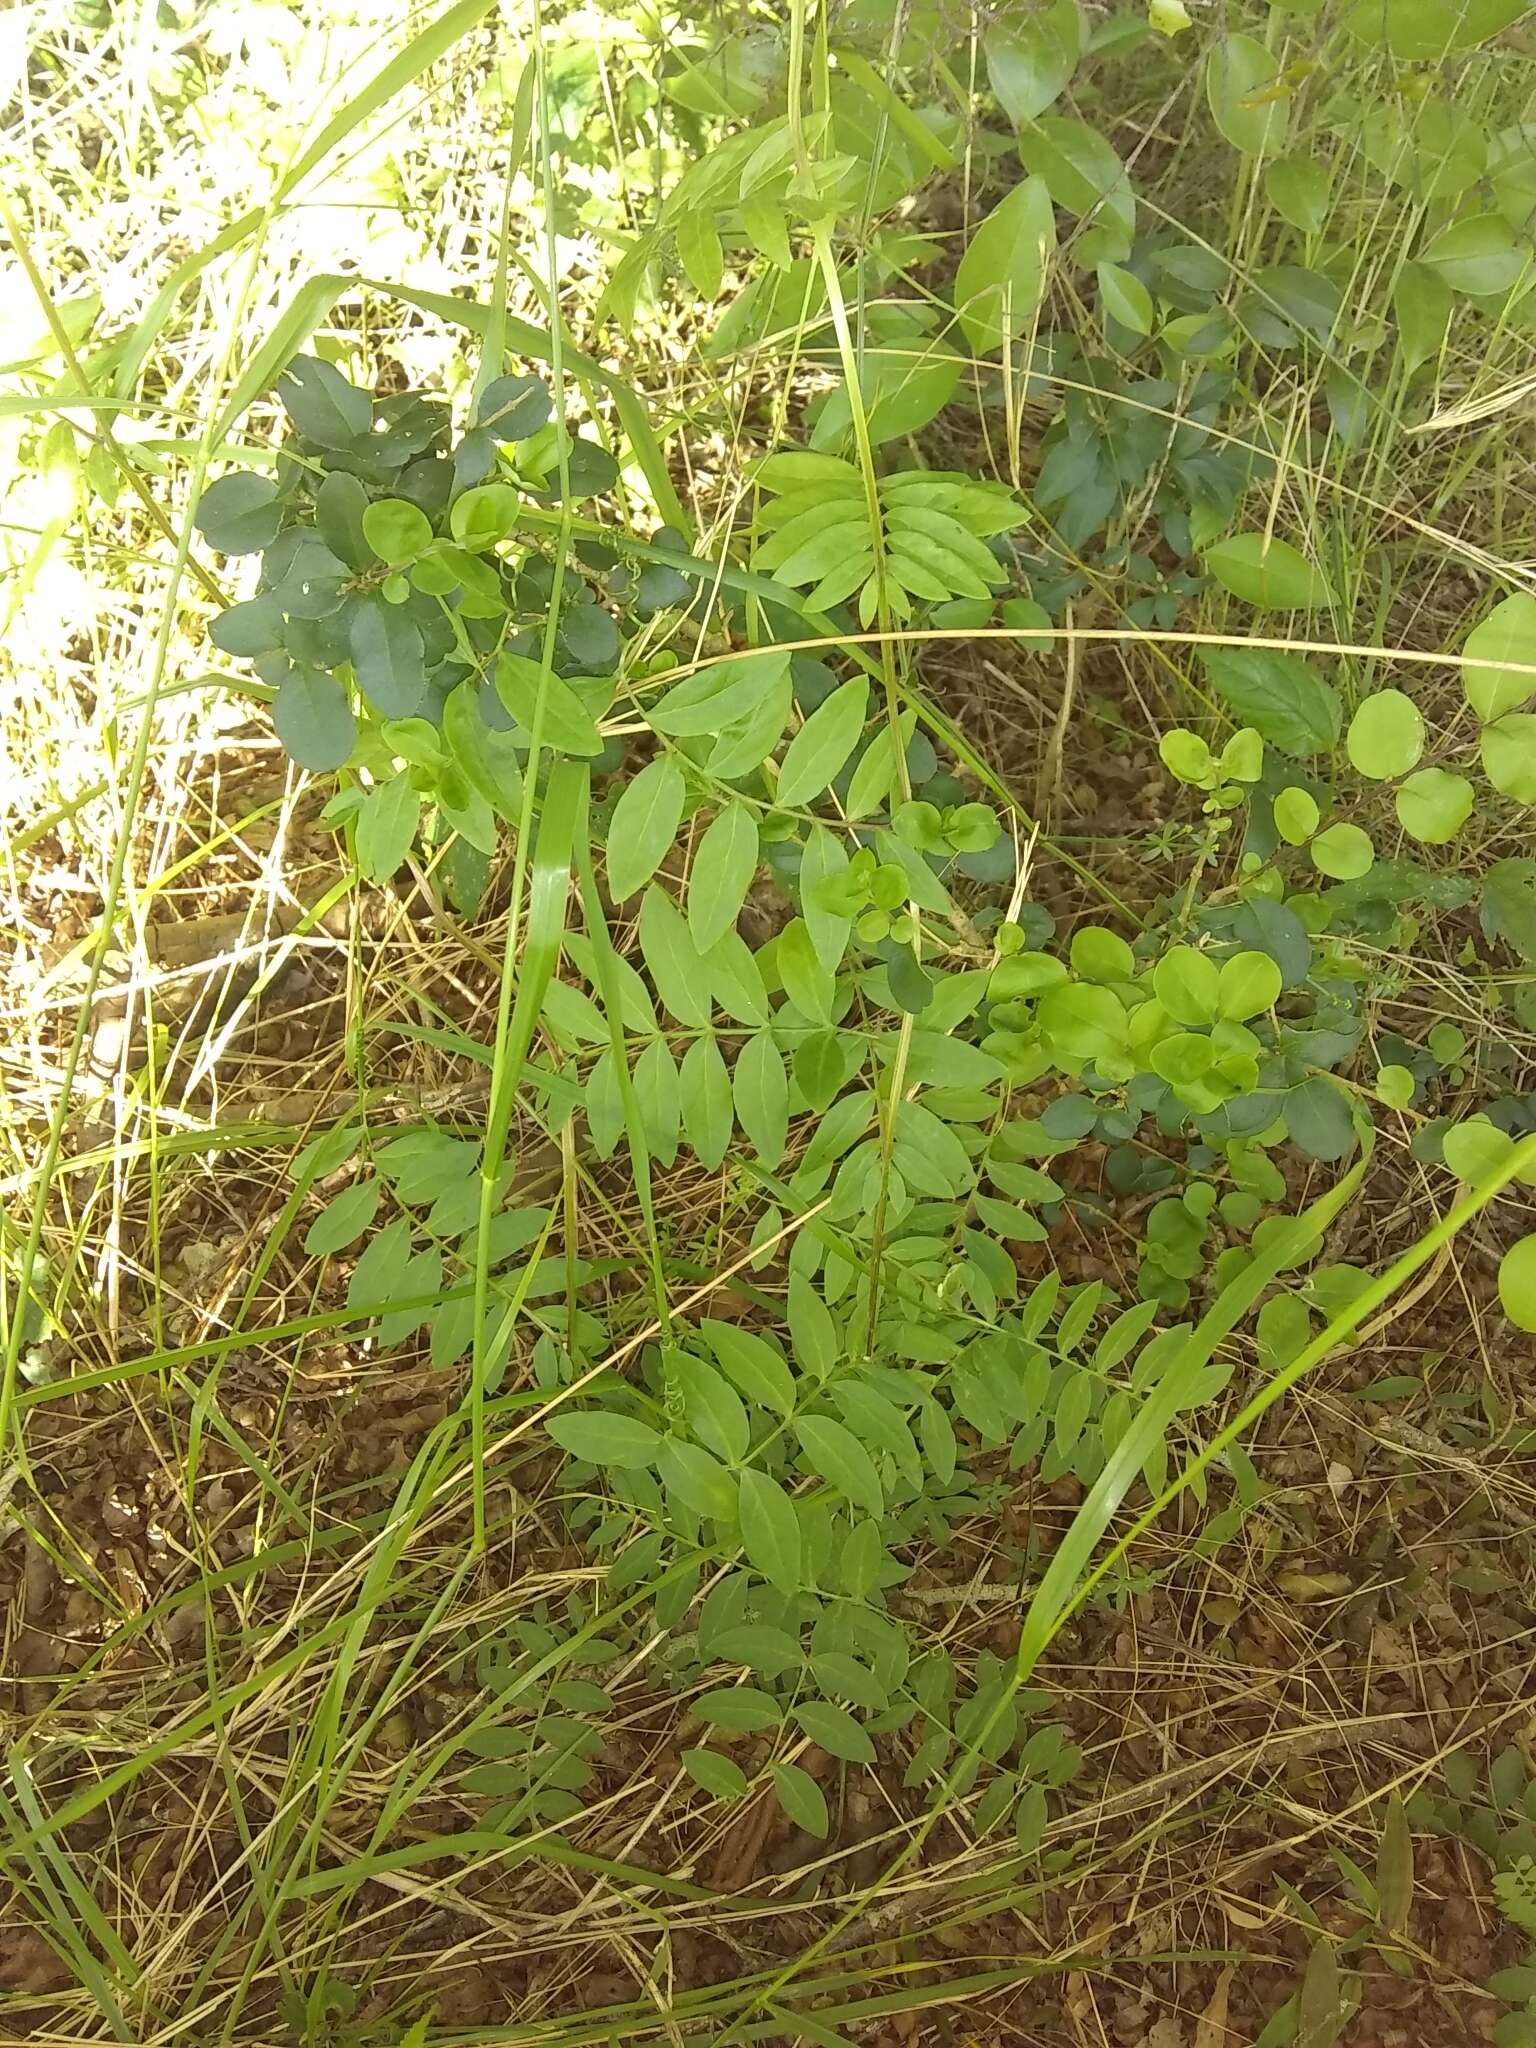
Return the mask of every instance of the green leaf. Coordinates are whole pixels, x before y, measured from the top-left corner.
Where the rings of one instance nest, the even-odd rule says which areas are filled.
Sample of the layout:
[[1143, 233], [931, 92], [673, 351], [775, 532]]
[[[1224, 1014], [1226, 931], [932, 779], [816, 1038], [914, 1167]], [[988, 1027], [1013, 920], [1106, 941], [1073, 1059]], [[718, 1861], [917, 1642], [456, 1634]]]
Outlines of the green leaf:
[[470, 552], [488, 551], [513, 531], [520, 517], [521, 499], [516, 489], [509, 484], [491, 483], [472, 487], [456, 499], [450, 512], [450, 530], [455, 541]]
[[759, 831], [754, 813], [748, 805], [735, 801], [722, 810], [704, 833], [695, 852], [688, 885], [687, 913], [690, 932], [699, 951], [706, 952], [727, 932], [733, 929], [759, 861]]
[[1075, 71], [1081, 47], [1081, 25], [1076, 0], [1056, 0], [1041, 13], [988, 30], [984, 48], [989, 80], [998, 102], [1015, 125], [1037, 118], [1059, 97]]
[[393, 566], [413, 562], [431, 544], [434, 537], [431, 522], [417, 505], [401, 498], [384, 498], [371, 503], [361, 517], [365, 540], [382, 562]]
[[307, 439], [326, 449], [349, 450], [355, 440], [371, 430], [374, 410], [370, 394], [353, 385], [334, 365], [318, 357], [302, 354], [294, 357], [276, 381], [276, 394], [296, 429]]
[[1220, 973], [1216, 964], [1208, 955], [1188, 946], [1175, 946], [1163, 955], [1154, 968], [1153, 981], [1155, 994], [1174, 1021], [1185, 1026], [1204, 1027], [1216, 1019], [1220, 994]]
[[708, 1651], [712, 1660], [743, 1664], [762, 1675], [771, 1677], [798, 1665], [802, 1660], [799, 1644], [783, 1630], [760, 1624], [747, 1624], [722, 1630], [711, 1638]]
[[954, 298], [961, 326], [974, 351], [982, 356], [996, 351], [1008, 340], [1027, 332], [1035, 319], [1044, 290], [1047, 263], [1056, 243], [1051, 195], [1043, 179], [1031, 176], [1020, 183], [977, 227], [955, 273]]
[[680, 1024], [697, 1028], [709, 1026], [713, 1004], [707, 971], [683, 918], [669, 893], [653, 883], [646, 889], [636, 926], [641, 950], [661, 1002]]
[[765, 1167], [771, 1172], [782, 1158], [787, 1137], [788, 1083], [781, 1055], [769, 1031], [761, 1030], [748, 1040], [738, 1056], [733, 1077], [733, 1097], [737, 1119]]
[[789, 1002], [805, 1017], [814, 1023], [831, 1024], [836, 991], [835, 978], [822, 966], [804, 919], [794, 918], [775, 940], [775, 961]]
[[1463, 687], [1469, 702], [1480, 718], [1489, 722], [1525, 703], [1536, 691], [1536, 597], [1520, 594], [1505, 599], [1468, 636], [1462, 649], [1469, 663], [1461, 669]]
[[787, 1417], [794, 1410], [795, 1381], [779, 1354], [764, 1339], [730, 1325], [705, 1318], [699, 1329], [726, 1374], [747, 1398], [767, 1410]]
[[[1236, 597], [1260, 609], [1311, 610], [1333, 603], [1330, 588], [1319, 570], [1287, 542], [1259, 531], [1232, 536], [1205, 551], [1205, 569]], [[1263, 728], [1256, 719], [1250, 720], [1262, 734]]]
[[1389, 1801], [1375, 1872], [1380, 1924], [1389, 1934], [1400, 1935], [1406, 1930], [1412, 1905], [1414, 1886], [1414, 1856], [1411, 1832], [1401, 1796], [1394, 1792]]
[[1293, 1141], [1309, 1158], [1332, 1162], [1348, 1156], [1358, 1142], [1347, 1099], [1331, 1077], [1317, 1076], [1289, 1090], [1284, 1097], [1284, 1122]]
[[1499, 1299], [1505, 1313], [1519, 1330], [1536, 1334], [1536, 1233], [1521, 1239], [1504, 1254], [1498, 1273]]
[[465, 779], [501, 817], [515, 823], [520, 816], [524, 781], [519, 756], [511, 734], [487, 727], [481, 714], [476, 684], [467, 681], [454, 687], [443, 704], [443, 734]]
[[1279, 792], [1273, 802], [1273, 815], [1276, 828], [1282, 838], [1291, 845], [1303, 845], [1317, 828], [1320, 818], [1319, 806], [1313, 796], [1302, 787], [1290, 786]]
[[1495, 213], [1460, 218], [1440, 230], [1418, 253], [1418, 263], [1437, 276], [1454, 291], [1482, 297], [1507, 292], [1529, 269], [1530, 253], [1516, 238], [1507, 222]]
[[647, 882], [674, 842], [687, 793], [683, 774], [669, 757], [657, 756], [624, 788], [610, 820], [606, 850], [609, 887], [615, 903], [621, 903]]
[[1378, 691], [1361, 701], [1351, 721], [1346, 742], [1349, 759], [1360, 774], [1376, 780], [1394, 779], [1414, 768], [1422, 755], [1425, 741], [1425, 722], [1415, 703], [1401, 691], [1389, 688]]
[[1420, 770], [1407, 779], [1395, 793], [1394, 802], [1397, 817], [1404, 830], [1424, 844], [1439, 845], [1454, 840], [1473, 812], [1475, 795], [1472, 783], [1454, 772], [1434, 767]]
[[545, 1420], [547, 1434], [572, 1456], [595, 1465], [634, 1469], [653, 1464], [662, 1439], [659, 1431], [629, 1416], [613, 1412], [596, 1410], [583, 1413], [556, 1413]]
[[876, 1758], [875, 1747], [867, 1732], [846, 1709], [826, 1701], [806, 1700], [792, 1708], [793, 1716], [807, 1736], [831, 1755], [852, 1763], [873, 1763]]
[[1454, 312], [1452, 288], [1441, 273], [1411, 260], [1402, 265], [1393, 284], [1392, 304], [1397, 326], [1397, 348], [1409, 375], [1423, 363], [1439, 355], [1445, 344]]
[[674, 229], [678, 256], [691, 285], [702, 300], [710, 304], [718, 297], [723, 279], [724, 264], [720, 238], [709, 215], [701, 208], [685, 212], [676, 220]]
[[422, 632], [404, 609], [390, 604], [379, 597], [367, 597], [358, 602], [352, 614], [349, 635], [350, 656], [359, 686], [377, 711], [389, 718], [404, 718], [415, 714], [426, 691], [426, 672]]
[[1337, 691], [1301, 658], [1267, 650], [1248, 648], [1205, 651], [1202, 658], [1211, 686], [1241, 724], [1253, 727], [1266, 740], [1286, 753], [1304, 758], [1331, 750], [1342, 725], [1342, 709]]
[[1288, 224], [1305, 234], [1316, 234], [1327, 220], [1332, 198], [1330, 179], [1322, 164], [1310, 156], [1279, 157], [1266, 167], [1264, 183], [1266, 195], [1275, 209]]
[[339, 769], [350, 757], [356, 738], [356, 722], [344, 687], [334, 677], [303, 668], [291, 667], [279, 685], [273, 707], [273, 722], [278, 737], [294, 762], [315, 773]]
[[780, 805], [798, 806], [818, 794], [835, 779], [852, 753], [867, 718], [869, 687], [867, 679], [859, 676], [839, 686], [814, 710], [786, 749], [779, 773], [775, 796]]
[[872, 1459], [853, 1433], [841, 1424], [821, 1416], [798, 1416], [795, 1426], [804, 1453], [812, 1469], [854, 1504], [878, 1519], [885, 1511], [883, 1490]]
[[686, 1051], [679, 1070], [680, 1108], [684, 1132], [688, 1143], [703, 1166], [712, 1171], [721, 1164], [729, 1148], [733, 1124], [733, 1105], [730, 1076], [713, 1033], [696, 1038]]
[[497, 658], [494, 673], [496, 691], [506, 709], [530, 737], [534, 733], [541, 695], [543, 701], [542, 744], [555, 750], [589, 759], [603, 752], [604, 742], [591, 713], [569, 683], [527, 657], [504, 653]]
[[749, 1782], [745, 1774], [733, 1760], [717, 1752], [703, 1748], [692, 1748], [681, 1752], [681, 1761], [686, 1772], [703, 1790], [720, 1799], [735, 1801], [745, 1796], [749, 1789]]
[[403, 771], [369, 790], [355, 818], [355, 845], [358, 868], [367, 880], [382, 883], [396, 874], [414, 840], [419, 820], [420, 798]]
[[815, 1780], [799, 1766], [787, 1763], [777, 1763], [770, 1766], [770, 1773], [779, 1803], [787, 1817], [798, 1826], [819, 1839], [825, 1839], [829, 1832], [830, 1818], [825, 1797]]
[[374, 1220], [383, 1192], [383, 1182], [375, 1177], [353, 1182], [332, 1199], [310, 1225], [304, 1240], [304, 1251], [311, 1256], [329, 1256], [356, 1241]]
[[1283, 984], [1280, 968], [1266, 953], [1246, 950], [1230, 958], [1221, 966], [1216, 1009], [1222, 1018], [1243, 1022], [1272, 1008], [1279, 997]]
[[1206, 94], [1216, 123], [1224, 137], [1242, 154], [1254, 157], [1277, 154], [1284, 149], [1289, 121], [1289, 90], [1275, 83], [1280, 68], [1274, 55], [1252, 36], [1233, 33], [1212, 46], [1207, 61]]
[[1321, 873], [1340, 881], [1355, 879], [1369, 872], [1376, 857], [1369, 835], [1361, 828], [1348, 823], [1335, 823], [1314, 836], [1309, 850], [1312, 861]]
[[733, 1476], [712, 1454], [696, 1444], [670, 1436], [658, 1445], [655, 1456], [655, 1470], [667, 1492], [693, 1512], [729, 1526], [736, 1518], [737, 1492]]
[[1490, 782], [1501, 794], [1522, 805], [1536, 804], [1536, 713], [1508, 713], [1483, 729], [1480, 748], [1483, 768]]
[[720, 779], [756, 774], [777, 746], [793, 705], [792, 684], [787, 669], [765, 687], [744, 715], [722, 728], [705, 763], [708, 773]]
[[1313, 1946], [1303, 1978], [1298, 2000], [1295, 2048], [1334, 2048], [1344, 2021], [1343, 1995], [1336, 1954], [1331, 1941], [1324, 1935]]
[[717, 1688], [703, 1694], [693, 1704], [693, 1711], [700, 1719], [733, 1732], [756, 1732], [779, 1725], [783, 1715], [778, 1702], [761, 1690], [747, 1686]]
[[1406, 62], [1432, 62], [1455, 50], [1468, 49], [1498, 33], [1527, 11], [1528, 0], [1354, 0], [1343, 15], [1343, 25], [1357, 38]]
[[751, 1466], [739, 1473], [739, 1512], [744, 1549], [750, 1562], [777, 1590], [789, 1597], [801, 1592], [803, 1584], [802, 1548], [799, 1524], [793, 1502], [777, 1482]]
[[1114, 263], [1100, 263], [1097, 271], [1101, 308], [1104, 314], [1137, 335], [1147, 336], [1152, 333], [1155, 322], [1155, 307], [1149, 288], [1132, 272]]
[[206, 487], [198, 502], [193, 524], [210, 546], [230, 557], [261, 552], [276, 539], [282, 524], [283, 508], [276, 483], [252, 473], [233, 473]]

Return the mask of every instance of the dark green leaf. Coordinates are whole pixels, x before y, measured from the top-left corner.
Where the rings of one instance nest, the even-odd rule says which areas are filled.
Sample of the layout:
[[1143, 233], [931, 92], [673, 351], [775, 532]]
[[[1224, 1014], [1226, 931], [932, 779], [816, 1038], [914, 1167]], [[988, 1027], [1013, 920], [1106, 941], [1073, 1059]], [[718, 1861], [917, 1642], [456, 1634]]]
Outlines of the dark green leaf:
[[261, 552], [276, 539], [282, 523], [283, 509], [277, 486], [269, 479], [247, 472], [228, 475], [207, 486], [199, 501], [193, 525], [211, 547], [232, 556]]
[[331, 450], [347, 450], [357, 438], [370, 432], [374, 408], [370, 394], [353, 385], [334, 365], [313, 355], [297, 355], [276, 380], [276, 393], [294, 426], [306, 439]]
[[356, 722], [343, 686], [332, 676], [292, 666], [279, 684], [273, 709], [274, 729], [285, 748], [297, 764], [316, 773], [341, 768], [350, 755], [356, 738]]
[[875, 1747], [867, 1732], [846, 1709], [826, 1701], [808, 1700], [794, 1706], [793, 1715], [805, 1733], [830, 1754], [848, 1762], [871, 1763], [875, 1761]]
[[374, 707], [388, 718], [405, 718], [416, 712], [425, 694], [426, 675], [422, 635], [414, 620], [400, 607], [390, 605], [378, 596], [361, 599], [352, 615], [349, 640], [352, 663], [359, 685]]

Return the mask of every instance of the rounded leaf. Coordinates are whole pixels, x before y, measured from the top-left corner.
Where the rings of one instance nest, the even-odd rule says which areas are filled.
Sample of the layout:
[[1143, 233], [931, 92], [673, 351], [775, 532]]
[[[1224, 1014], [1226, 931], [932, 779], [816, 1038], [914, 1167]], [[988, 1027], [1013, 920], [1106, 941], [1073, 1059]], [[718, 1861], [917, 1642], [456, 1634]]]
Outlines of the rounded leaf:
[[1491, 721], [1520, 706], [1536, 692], [1536, 597], [1521, 594], [1505, 599], [1468, 636], [1462, 649], [1468, 663], [1460, 670], [1466, 698], [1483, 721]]
[[275, 540], [280, 529], [283, 509], [276, 484], [267, 478], [246, 472], [227, 475], [207, 487], [201, 496], [194, 519], [194, 526], [213, 549], [234, 556], [262, 551]]
[[1276, 828], [1282, 838], [1292, 845], [1303, 845], [1317, 829], [1320, 817], [1318, 804], [1311, 794], [1303, 788], [1292, 785], [1282, 790], [1274, 799], [1273, 814]]
[[1241, 1023], [1272, 1008], [1281, 993], [1283, 981], [1279, 967], [1268, 954], [1256, 951], [1244, 951], [1227, 960], [1220, 969], [1216, 1008], [1220, 1017]]
[[1434, 767], [1418, 770], [1395, 791], [1394, 804], [1400, 825], [1412, 837], [1428, 845], [1444, 844], [1455, 838], [1470, 817], [1474, 804], [1474, 786], [1464, 776]]
[[1312, 860], [1321, 873], [1340, 881], [1356, 879], [1368, 873], [1375, 860], [1374, 848], [1368, 834], [1359, 827], [1346, 823], [1337, 823], [1325, 829], [1312, 840], [1310, 851]]
[[1506, 1314], [1518, 1329], [1536, 1334], [1536, 1233], [1523, 1238], [1504, 1255], [1499, 1268], [1498, 1281], [1500, 1302]]
[[1358, 772], [1372, 779], [1385, 780], [1403, 775], [1416, 766], [1424, 751], [1425, 723], [1416, 705], [1405, 693], [1391, 688], [1378, 691], [1362, 701], [1351, 720], [1346, 743], [1349, 759]]
[[486, 551], [513, 531], [520, 515], [521, 501], [518, 492], [509, 484], [492, 483], [478, 486], [466, 491], [454, 502], [450, 514], [450, 529], [455, 542], [474, 552]]
[[1246, 156], [1274, 155], [1284, 148], [1289, 119], [1289, 94], [1273, 86], [1279, 69], [1277, 58], [1261, 43], [1246, 34], [1233, 34], [1213, 45], [1207, 63], [1207, 95], [1214, 119], [1224, 138]]
[[416, 505], [400, 498], [386, 498], [371, 503], [363, 514], [362, 529], [366, 541], [382, 561], [393, 566], [410, 562], [430, 544], [433, 538], [432, 526], [425, 513]]
[[1536, 713], [1510, 713], [1485, 727], [1481, 737], [1482, 764], [1489, 781], [1501, 794], [1522, 805], [1536, 804]]

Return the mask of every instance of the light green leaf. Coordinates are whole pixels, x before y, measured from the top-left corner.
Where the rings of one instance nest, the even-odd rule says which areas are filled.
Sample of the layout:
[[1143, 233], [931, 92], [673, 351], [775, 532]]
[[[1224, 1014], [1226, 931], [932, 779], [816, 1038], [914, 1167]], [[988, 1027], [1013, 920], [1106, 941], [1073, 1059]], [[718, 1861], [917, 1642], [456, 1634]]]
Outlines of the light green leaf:
[[1288, 224], [1305, 234], [1316, 234], [1326, 222], [1332, 197], [1329, 177], [1323, 165], [1311, 156], [1279, 157], [1266, 167], [1264, 182], [1266, 195], [1275, 209]]
[[821, 963], [806, 923], [798, 916], [784, 928], [775, 942], [775, 959], [788, 1001], [809, 1021], [824, 1024], [831, 1024], [836, 991], [834, 978]]
[[1289, 90], [1276, 84], [1279, 68], [1276, 57], [1252, 36], [1233, 33], [1212, 46], [1207, 61], [1206, 92], [1215, 122], [1226, 139], [1244, 155], [1255, 157], [1280, 153], [1284, 149], [1289, 120]]
[[1131, 271], [1113, 263], [1100, 263], [1097, 272], [1101, 307], [1104, 313], [1134, 334], [1147, 336], [1152, 333], [1155, 320], [1155, 309], [1151, 294], [1145, 284]]
[[528, 657], [504, 653], [495, 661], [495, 686], [502, 703], [527, 734], [533, 734], [541, 696], [543, 701], [541, 742], [552, 749], [585, 758], [602, 753], [604, 741], [589, 710], [568, 682]]
[[1456, 837], [1471, 815], [1475, 798], [1473, 786], [1465, 777], [1433, 766], [1411, 775], [1395, 793], [1394, 801], [1397, 817], [1404, 830], [1423, 844], [1443, 845]]
[[1006, 340], [1026, 333], [1035, 319], [1044, 290], [1047, 264], [1056, 242], [1051, 196], [1043, 179], [1031, 176], [1020, 183], [977, 227], [955, 273], [954, 298], [962, 329], [975, 352], [984, 356], [1001, 348]]
[[779, 773], [775, 796], [780, 805], [791, 806], [803, 804], [826, 788], [844, 767], [863, 730], [868, 710], [869, 686], [867, 679], [859, 676], [834, 689], [809, 717], [786, 749]]
[[1076, 0], [1056, 0], [1042, 12], [992, 28], [985, 37], [984, 48], [989, 81], [1000, 105], [1015, 125], [1039, 117], [1060, 95], [1076, 69], [1081, 47], [1081, 25]]
[[1314, 836], [1309, 851], [1314, 864], [1323, 874], [1340, 881], [1356, 879], [1370, 871], [1375, 858], [1373, 845], [1367, 833], [1361, 828], [1349, 823], [1335, 823]]
[[419, 818], [420, 798], [403, 771], [369, 790], [356, 815], [354, 840], [359, 871], [369, 880], [382, 883], [396, 874], [414, 840]]
[[1284, 840], [1291, 845], [1303, 845], [1317, 828], [1320, 818], [1319, 805], [1309, 792], [1297, 786], [1288, 786], [1274, 798], [1273, 813], [1276, 829]]
[[1511, 712], [1485, 727], [1481, 736], [1481, 758], [1488, 780], [1501, 794], [1522, 805], [1536, 804], [1536, 714]]
[[1522, 593], [1505, 599], [1467, 636], [1462, 653], [1469, 659], [1461, 671], [1463, 687], [1469, 702], [1480, 718], [1488, 722], [1519, 706], [1536, 693], [1536, 598]]
[[1424, 720], [1415, 703], [1401, 691], [1389, 688], [1378, 691], [1361, 701], [1351, 721], [1345, 743], [1350, 760], [1359, 773], [1375, 780], [1388, 780], [1408, 773], [1422, 756], [1425, 740]]
[[683, 774], [669, 757], [657, 756], [625, 787], [616, 805], [609, 826], [606, 851], [609, 886], [615, 903], [621, 903], [647, 882], [674, 842], [687, 793]]
[[1260, 609], [1306, 610], [1324, 607], [1334, 601], [1322, 573], [1286, 541], [1257, 532], [1234, 535], [1205, 551], [1205, 568], [1236, 597]]
[[549, 1436], [572, 1456], [597, 1466], [611, 1465], [628, 1470], [652, 1464], [661, 1439], [660, 1432], [635, 1418], [614, 1412], [595, 1410], [582, 1413], [557, 1412], [546, 1420], [545, 1428]]
[[644, 715], [653, 729], [676, 738], [721, 733], [726, 727], [748, 714], [756, 702], [788, 675], [791, 659], [789, 652], [775, 648], [742, 654], [703, 667], [668, 690]]
[[419, 507], [405, 499], [385, 498], [371, 502], [362, 515], [362, 530], [367, 543], [384, 564], [399, 565], [412, 561], [430, 545], [434, 537], [431, 522]]
[[1505, 1313], [1519, 1330], [1536, 1334], [1536, 1233], [1521, 1239], [1504, 1254], [1498, 1273], [1499, 1299]]

